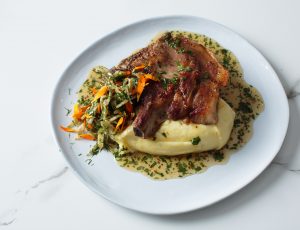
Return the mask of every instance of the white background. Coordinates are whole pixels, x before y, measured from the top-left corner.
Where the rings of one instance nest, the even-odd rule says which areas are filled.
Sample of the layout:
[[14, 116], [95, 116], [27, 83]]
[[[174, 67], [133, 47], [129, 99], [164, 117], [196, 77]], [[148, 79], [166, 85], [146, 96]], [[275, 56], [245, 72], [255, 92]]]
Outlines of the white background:
[[[299, 144], [300, 128], [299, 120], [300, 96], [289, 99], [291, 119], [286, 140], [283, 147], [273, 163], [253, 182], [234, 195], [210, 207], [190, 213], [173, 216], [154, 216], [137, 213], [117, 206], [97, 196], [89, 190], [66, 168], [66, 164], [54, 141], [50, 124], [50, 101], [55, 84], [66, 67], [78, 54], [93, 42], [108, 33], [124, 25], [146, 18], [167, 15], [192, 15], [210, 19], [229, 27], [243, 36], [262, 52], [276, 70], [287, 93], [296, 95], [300, 88], [300, 71], [299, 67], [300, 39], [300, 1], [261, 1], [257, 0], [245, 1], [229, 0], [225, 1], [167, 0], [137, 1], [133, 0], [121, 1], [110, 0], [102, 1], [61, 1], [57, 0], [47, 1], [18, 1], [0, 0], [0, 116], [1, 125], [0, 140], [1, 145], [0, 156], [0, 227], [10, 229], [184, 229], [300, 229], [299, 213], [300, 197], [300, 148]], [[273, 116], [281, 116], [279, 111]]]

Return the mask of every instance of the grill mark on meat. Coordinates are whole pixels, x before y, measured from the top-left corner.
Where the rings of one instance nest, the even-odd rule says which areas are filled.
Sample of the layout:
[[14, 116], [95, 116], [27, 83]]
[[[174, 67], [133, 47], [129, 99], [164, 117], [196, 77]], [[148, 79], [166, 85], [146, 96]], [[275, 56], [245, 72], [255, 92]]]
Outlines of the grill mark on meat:
[[133, 123], [133, 127], [135, 135], [145, 138], [152, 138], [163, 122], [168, 119], [175, 120], [183, 120], [187, 123], [208, 124], [214, 124], [218, 121], [217, 112], [217, 105], [219, 98], [219, 88], [226, 85], [228, 80], [228, 71], [220, 65], [211, 52], [203, 46], [187, 38], [180, 35], [175, 36], [168, 32], [163, 35], [154, 42], [136, 53], [121, 61], [112, 71], [121, 70], [131, 70], [135, 67], [143, 64], [148, 66], [144, 71], [153, 75], [168, 79], [173, 79], [175, 73], [178, 77], [177, 83], [170, 83], [165, 90], [161, 82], [156, 82], [150, 81], [143, 92], [137, 106], [137, 114]]

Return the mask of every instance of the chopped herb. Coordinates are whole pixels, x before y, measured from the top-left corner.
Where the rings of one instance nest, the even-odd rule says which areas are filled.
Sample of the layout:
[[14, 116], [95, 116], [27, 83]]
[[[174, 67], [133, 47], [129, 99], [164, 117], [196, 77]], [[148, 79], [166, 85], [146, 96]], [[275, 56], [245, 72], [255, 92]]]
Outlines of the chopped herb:
[[191, 72], [192, 70], [193, 69], [189, 66], [184, 66], [178, 61], [176, 61], [177, 69], [178, 72]]
[[174, 84], [176, 85], [178, 82], [178, 77], [175, 77], [169, 80], [169, 81]]
[[186, 168], [186, 164], [179, 162], [178, 163], [178, 171], [181, 173], [185, 174], [187, 170]]
[[250, 88], [243, 88], [243, 92], [246, 97], [253, 98], [253, 96], [252, 96]]
[[[154, 172], [162, 177], [164, 176], [164, 174], [160, 172], [156, 171], [154, 171]], [[157, 179], [158, 179], [158, 178], [157, 177]]]
[[158, 71], [158, 75], [160, 76], [168, 73], [165, 71]]
[[138, 79], [136, 78], [132, 78], [132, 83], [134, 87], [137, 85], [138, 81]]
[[230, 60], [231, 60], [230, 56], [224, 56], [223, 61], [223, 63], [222, 63], [225, 68], [230, 69]]
[[220, 162], [221, 161], [224, 159], [224, 154], [220, 151], [215, 151], [213, 154], [213, 156], [215, 160]]
[[190, 55], [193, 55], [193, 52], [191, 50], [187, 50], [186, 53]]
[[169, 46], [174, 49], [178, 48], [179, 47], [181, 42], [179, 38], [175, 38], [175, 40], [172, 36], [171, 33], [167, 33], [169, 34], [166, 34], [165, 42], [166, 41], [168, 45]]
[[167, 89], [169, 84], [171, 83], [176, 85], [178, 82], [178, 77], [175, 77], [171, 79], [163, 78], [161, 78], [160, 81], [162, 85], [165, 90]]
[[93, 160], [89, 158], [89, 159], [84, 160], [89, 164], [87, 165], [91, 165], [92, 161]]
[[244, 102], [240, 101], [239, 104], [238, 110], [243, 112], [244, 113], [252, 113], [253, 111], [250, 105]]
[[202, 168], [199, 166], [195, 168], [195, 171], [199, 172]]
[[163, 162], [167, 163], [167, 162], [165, 158], [166, 157], [161, 156], [159, 157]]
[[229, 51], [225, 49], [221, 49], [221, 53], [224, 55], [226, 55], [228, 52]]
[[97, 155], [99, 153], [100, 149], [98, 145], [99, 144], [95, 144], [92, 149], [91, 149], [89, 153], [92, 155]]
[[182, 47], [178, 49], [177, 53], [182, 54], [180, 53], [185, 53], [186, 52], [184, 48], [182, 48]]
[[67, 111], [66, 116], [68, 116], [71, 112], [72, 110], [64, 107], [65, 110]]
[[201, 140], [199, 136], [196, 137], [191, 140], [191, 143], [194, 145], [198, 145]]
[[158, 163], [154, 162], [150, 165], [150, 168], [152, 168]]

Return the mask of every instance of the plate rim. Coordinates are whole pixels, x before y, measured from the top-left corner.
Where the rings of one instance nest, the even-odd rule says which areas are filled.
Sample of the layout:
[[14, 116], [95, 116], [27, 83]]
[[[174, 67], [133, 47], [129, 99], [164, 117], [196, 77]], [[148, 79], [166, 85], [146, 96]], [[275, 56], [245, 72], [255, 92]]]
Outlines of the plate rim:
[[[172, 215], [190, 212], [208, 207], [236, 193], [256, 179], [270, 164], [280, 150], [286, 137], [290, 118], [290, 112], [287, 95], [286, 94], [282, 84], [276, 72], [265, 56], [253, 45], [246, 39], [238, 33], [228, 27], [213, 20], [201, 17], [189, 15], [180, 15], [170, 15], [147, 18], [130, 23], [116, 28], [112, 31], [97, 39], [76, 55], [72, 60], [65, 68], [56, 82], [51, 98], [50, 111], [50, 117], [52, 129], [52, 134], [68, 166], [72, 171], [87, 188], [94, 193], [117, 205], [127, 209], [136, 211], [141, 213], [145, 213], [155, 215]], [[281, 141], [278, 145], [278, 147], [275, 152], [270, 158], [268, 163], [258, 171], [256, 175], [251, 179], [239, 184], [236, 188], [227, 193], [218, 199], [201, 206], [197, 206], [189, 208], [177, 209], [173, 212], [157, 211], [149, 211], [127, 206], [114, 200], [102, 193], [92, 186], [81, 176], [77, 170], [69, 160], [66, 153], [64, 153], [62, 145], [57, 134], [56, 124], [54, 119], [55, 109], [55, 99], [61, 84], [64, 78], [63, 77], [67, 72], [83, 54], [90, 50], [99, 42], [113, 35], [119, 31], [150, 21], [156, 21], [168, 19], [181, 19], [179, 18], [186, 19], [199, 20], [218, 25], [220, 27], [236, 35], [240, 39], [253, 49], [260, 58], [262, 58], [276, 80], [284, 94], [284, 103], [286, 114], [286, 119], [283, 124], [285, 124], [283, 129], [284, 131], [281, 135]]]

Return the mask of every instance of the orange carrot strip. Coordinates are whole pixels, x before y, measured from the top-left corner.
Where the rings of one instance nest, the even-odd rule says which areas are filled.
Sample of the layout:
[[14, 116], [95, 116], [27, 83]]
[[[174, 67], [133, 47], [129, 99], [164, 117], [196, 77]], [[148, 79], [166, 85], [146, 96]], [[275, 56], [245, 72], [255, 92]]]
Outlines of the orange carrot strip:
[[91, 101], [93, 102], [99, 99], [101, 96], [105, 95], [108, 90], [108, 87], [106, 86], [102, 86], [104, 87], [101, 87], [95, 95], [94, 99]]
[[66, 132], [77, 132], [77, 131], [73, 129], [68, 127], [60, 126], [61, 129]]
[[86, 122], [86, 120], [85, 118], [83, 123], [85, 128], [92, 129], [93, 127], [91, 124]]
[[143, 64], [140, 65], [133, 68], [133, 71], [141, 70], [145, 68], [145, 65]]
[[133, 107], [131, 103], [129, 102], [128, 102], [125, 104], [125, 108], [128, 113], [132, 113], [133, 109]]
[[73, 113], [72, 117], [75, 119], [80, 120], [84, 113], [86, 111], [89, 106], [86, 106], [80, 107], [78, 103], [77, 102], [74, 106]]
[[84, 107], [80, 107], [80, 108], [84, 114], [84, 112], [91, 106], [82, 106]]
[[78, 103], [77, 102], [74, 106], [73, 113], [72, 117], [76, 119], [80, 120], [82, 115], [83, 115], [83, 112], [80, 107]]
[[99, 103], [97, 106], [97, 113], [100, 113], [101, 111], [101, 105]]
[[118, 122], [116, 126], [116, 130], [118, 130], [118, 129], [122, 124], [124, 121], [124, 117], [121, 117], [118, 121]]
[[138, 80], [137, 88], [136, 89], [137, 95], [137, 99], [138, 101], [143, 91], [146, 84], [146, 80], [144, 75], [141, 75]]
[[152, 75], [150, 74], [145, 74], [145, 78], [148, 79], [150, 79], [154, 81], [159, 81], [159, 79], [158, 79]]
[[97, 90], [94, 86], [91, 90], [93, 95], [95, 95], [97, 92]]
[[95, 137], [93, 135], [89, 134], [80, 134], [77, 136], [83, 139], [91, 140], [95, 140]]
[[127, 76], [130, 75], [131, 75], [131, 71], [129, 70], [125, 71], [122, 73]]
[[160, 81], [157, 78], [150, 74], [146, 74], [144, 75], [140, 75], [139, 79], [138, 80], [137, 88], [136, 89], [137, 95], [137, 99], [138, 101], [144, 89], [147, 84], [146, 85], [147, 80]]

